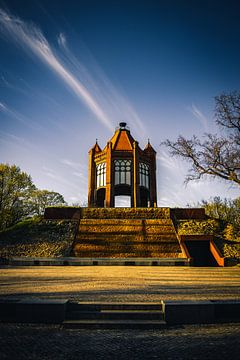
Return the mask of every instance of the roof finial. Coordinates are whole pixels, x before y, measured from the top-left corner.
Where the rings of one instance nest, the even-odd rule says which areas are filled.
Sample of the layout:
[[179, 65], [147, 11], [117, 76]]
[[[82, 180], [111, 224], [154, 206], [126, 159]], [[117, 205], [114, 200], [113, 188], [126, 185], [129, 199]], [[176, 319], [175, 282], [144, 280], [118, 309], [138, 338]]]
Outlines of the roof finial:
[[125, 129], [127, 124], [126, 122], [120, 122], [119, 125], [120, 129]]
[[98, 143], [98, 139], [96, 137], [96, 145]]

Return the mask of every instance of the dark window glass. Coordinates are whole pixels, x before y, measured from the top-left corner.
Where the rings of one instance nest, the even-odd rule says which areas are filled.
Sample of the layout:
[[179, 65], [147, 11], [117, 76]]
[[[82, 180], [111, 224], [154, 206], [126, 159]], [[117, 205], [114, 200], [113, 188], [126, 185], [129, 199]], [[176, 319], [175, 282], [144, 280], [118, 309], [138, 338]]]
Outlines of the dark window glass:
[[106, 186], [106, 163], [102, 163], [98, 165], [97, 166], [96, 168], [97, 172], [97, 188], [104, 186]]
[[144, 163], [140, 163], [139, 165], [140, 181], [140, 186], [145, 186], [143, 187], [149, 188], [149, 165], [148, 165]]
[[114, 161], [115, 177], [115, 185], [122, 184], [126, 184], [131, 185], [131, 160], [120, 160], [120, 159]]

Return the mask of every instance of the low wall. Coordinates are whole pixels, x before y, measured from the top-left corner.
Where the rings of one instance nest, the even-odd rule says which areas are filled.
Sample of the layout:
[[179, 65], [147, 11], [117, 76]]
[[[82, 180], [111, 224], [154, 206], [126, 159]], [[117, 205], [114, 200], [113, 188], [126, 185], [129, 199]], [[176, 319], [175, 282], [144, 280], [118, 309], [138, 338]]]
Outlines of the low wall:
[[181, 301], [162, 301], [162, 306], [164, 314], [164, 319], [168, 325], [173, 325], [214, 323], [235, 322], [239, 322], [240, 318], [240, 301], [236, 300], [223, 300], [195, 301], [188, 301], [185, 300]]
[[225, 259], [220, 252], [213, 240], [211, 240], [210, 243], [210, 250], [215, 259], [219, 266], [220, 266], [224, 267], [225, 265]]
[[171, 217], [179, 220], [184, 219], [195, 219], [200, 220], [207, 219], [204, 208], [179, 208], [171, 209], [167, 207], [147, 208], [101, 208], [60, 207], [48, 207], [45, 209], [44, 218], [47, 219], [74, 219], [74, 220], [82, 218], [85, 219], [96, 219], [100, 218], [105, 219], [115, 219], [119, 218], [130, 219], [166, 219]]
[[160, 257], [152, 258], [97, 258], [91, 257], [87, 258], [67, 257], [65, 258], [15, 258], [9, 259], [8, 264], [12, 266], [189, 266], [190, 264], [189, 259], [185, 258], [158, 258]]
[[[164, 319], [167, 326], [190, 324], [222, 323], [229, 322], [239, 322], [240, 318], [240, 301], [229, 300], [223, 301], [219, 300], [199, 301], [163, 301], [159, 300], [159, 306], [161, 303]], [[68, 306], [78, 306], [78, 303], [71, 302], [71, 304], [68, 299], [32, 299], [26, 300], [8, 299], [0, 300], [0, 322], [31, 323], [43, 323], [62, 324], [67, 316]], [[139, 305], [147, 306], [147, 303], [138, 303], [134, 304], [130, 304], [132, 308], [135, 304], [137, 310]], [[91, 303], [87, 302], [85, 303], [81, 303], [81, 306], [89, 307]], [[98, 309], [103, 304], [99, 303], [94, 304]], [[121, 306], [128, 306], [128, 303], [120, 303]], [[104, 306], [108, 305], [104, 302]], [[95, 308], [92, 312], [96, 312]]]
[[216, 244], [214, 242], [214, 236], [212, 235], [207, 235], [201, 234], [203, 235], [180, 235], [180, 244], [183, 251], [183, 253], [186, 257], [190, 258], [187, 248], [185, 244], [185, 241], [209, 241], [209, 250], [213, 256], [216, 261], [218, 265], [223, 267], [226, 266], [226, 262], [224, 257], [222, 255]]
[[58, 324], [63, 322], [65, 318], [66, 306], [69, 300], [65, 299], [52, 299], [27, 299], [25, 300], [0, 300], [0, 320], [4, 322], [35, 323], [53, 323]]
[[81, 208], [79, 207], [48, 207], [45, 209], [44, 218], [47, 220], [62, 220], [60, 219], [76, 220], [80, 219], [81, 213]]
[[208, 218], [205, 213], [205, 209], [203, 208], [173, 208], [175, 209], [171, 209], [171, 216], [175, 217], [177, 220], [181, 220], [181, 219], [185, 220], [186, 219], [190, 219], [203, 220]]

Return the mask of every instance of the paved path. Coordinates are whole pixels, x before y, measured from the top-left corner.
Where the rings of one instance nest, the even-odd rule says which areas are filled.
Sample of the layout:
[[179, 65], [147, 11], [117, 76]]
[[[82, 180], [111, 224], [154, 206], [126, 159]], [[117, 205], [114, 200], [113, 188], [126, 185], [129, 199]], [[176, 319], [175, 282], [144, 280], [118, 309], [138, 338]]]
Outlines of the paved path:
[[[0, 338], [1, 360], [56, 360], [103, 360], [143, 360], [147, 359], [182, 360], [230, 360], [239, 360], [240, 346], [240, 324], [194, 325], [182, 326], [160, 330], [67, 330], [55, 325], [13, 324], [0, 324]], [[67, 298], [92, 301], [157, 301], [163, 299], [202, 299], [240, 299], [240, 268], [209, 268], [143, 267], [65, 267], [32, 267], [0, 268], [0, 297], [10, 296], [20, 298], [28, 297]]]
[[7, 296], [21, 298], [25, 297], [54, 298], [65, 298], [86, 301], [142, 301], [175, 300], [236, 299], [240, 299], [240, 268], [204, 268], [182, 267], [151, 267], [117, 266], [113, 267], [109, 266], [94, 266], [78, 267], [70, 266], [48, 267], [18, 267], [12, 268], [4, 267], [0, 269], [0, 297]]
[[240, 324], [204, 325], [184, 326], [161, 330], [123, 330], [70, 330], [62, 329], [58, 326], [4, 324], [0, 324], [0, 338], [1, 360], [80, 360], [149, 360], [153, 359], [176, 360], [238, 360], [240, 351]]

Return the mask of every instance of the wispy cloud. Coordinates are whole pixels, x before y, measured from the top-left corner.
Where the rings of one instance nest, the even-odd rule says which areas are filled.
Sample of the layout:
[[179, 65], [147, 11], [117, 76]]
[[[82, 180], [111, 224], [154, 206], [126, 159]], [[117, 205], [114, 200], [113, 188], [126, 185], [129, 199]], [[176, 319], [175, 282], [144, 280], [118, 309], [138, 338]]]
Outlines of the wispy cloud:
[[178, 159], [171, 156], [165, 151], [163, 150], [161, 150], [160, 154], [157, 155], [157, 160], [159, 163], [159, 165], [165, 168], [174, 172], [175, 171], [183, 173], [183, 167], [182, 162], [178, 160]]
[[71, 174], [81, 179], [81, 182], [85, 184], [87, 183], [87, 166], [81, 164], [68, 159], [61, 159], [60, 162], [68, 167], [72, 170]]
[[6, 79], [4, 75], [1, 75], [1, 80], [0, 78], [2, 85], [3, 85], [7, 87], [11, 87], [11, 85], [7, 79]]
[[15, 141], [21, 142], [21, 143], [25, 142], [25, 139], [23, 138], [10, 133], [7, 133], [3, 131], [0, 131], [0, 135], [1, 133], [2, 135], [7, 137]]
[[61, 103], [57, 102], [54, 98], [49, 96], [46, 92], [39, 91], [39, 89], [26, 81], [26, 80], [21, 77], [13, 75], [8, 72], [7, 75], [1, 75], [0, 80], [0, 86], [5, 87], [30, 98], [33, 99], [38, 99], [40, 98], [54, 105], [54, 109], [56, 112], [56, 108], [57, 108], [61, 109], [62, 105]]
[[6, 114], [8, 116], [20, 122], [25, 125], [35, 129], [40, 129], [41, 127], [38, 123], [31, 120], [29, 118], [15, 110], [15, 109], [9, 107], [9, 106], [2, 102], [0, 102], [0, 112], [2, 112]]
[[1, 102], [0, 103], [0, 110], [3, 111], [7, 111], [7, 108], [5, 104]]
[[60, 33], [57, 39], [58, 41], [59, 46], [66, 47], [66, 38], [64, 34], [62, 33]]
[[159, 182], [158, 187], [159, 191], [158, 198], [158, 206], [186, 206], [186, 196], [187, 188], [183, 186], [186, 170], [183, 162], [169, 155], [166, 151], [162, 150], [157, 157], [157, 173], [158, 171], [157, 177]]
[[65, 159], [60, 159], [60, 162], [65, 165], [66, 165], [74, 170], [80, 170], [82, 168], [86, 168], [86, 166], [84, 166], [77, 162], [71, 161], [73, 160]]
[[42, 33], [39, 28], [32, 24], [28, 24], [16, 17], [0, 9], [0, 28], [2, 32], [6, 37], [11, 39], [21, 46], [27, 51], [33, 54], [59, 76], [64, 82], [75, 94], [80, 99], [84, 102], [87, 106], [106, 127], [112, 130], [113, 126], [110, 120], [104, 111], [82, 83], [76, 78], [62, 62], [61, 60]]
[[0, 147], [1, 161], [4, 162], [8, 162], [12, 163], [13, 162], [18, 164], [20, 162], [15, 160], [16, 156], [21, 161], [27, 153], [33, 153], [33, 148], [29, 142], [24, 138], [13, 133], [0, 130]]
[[0, 131], [0, 140], [7, 144], [13, 145], [12, 144], [22, 147], [26, 148], [27, 144], [24, 138], [14, 135], [14, 134], [3, 131]]
[[81, 182], [81, 184], [87, 184], [87, 178], [84, 173], [74, 171], [72, 174], [77, 177], [80, 178]]
[[40, 29], [32, 23], [27, 23], [6, 11], [0, 9], [0, 30], [7, 39], [10, 39], [32, 56], [33, 55], [42, 62], [60, 78], [68, 87], [94, 114], [111, 132], [118, 121], [126, 121], [135, 131], [138, 135], [140, 139], [145, 140], [146, 132], [143, 122], [132, 105], [125, 96], [116, 89], [103, 71], [98, 65], [90, 53], [87, 50], [88, 56], [87, 62], [88, 68], [74, 56], [73, 52], [69, 49], [65, 34], [61, 32], [57, 38], [59, 49], [54, 48], [47, 40]]
[[190, 111], [195, 117], [196, 118], [198, 119], [203, 127], [204, 131], [206, 131], [207, 132], [209, 127], [208, 126], [208, 120], [205, 116], [195, 104], [193, 104], [189, 107], [187, 107], [188, 111]]
[[146, 136], [146, 130], [143, 122], [132, 105], [128, 100], [112, 83], [87, 49], [84, 49], [85, 54], [87, 54], [87, 60], [88, 68], [77, 58], [69, 48], [66, 36], [62, 33], [60, 33], [57, 39], [59, 45], [62, 50], [66, 60], [80, 79], [82, 83], [86, 86], [94, 97], [102, 107], [108, 115], [109, 118], [114, 119], [114, 121], [125, 121], [133, 128], [138, 135], [140, 139], [144, 139]]
[[79, 190], [79, 186], [78, 186], [72, 182], [67, 180], [59, 173], [55, 171], [55, 170], [48, 167], [43, 166], [42, 169], [45, 175], [54, 180], [58, 183], [61, 184], [69, 186], [67, 187], [76, 188], [74, 189]]

